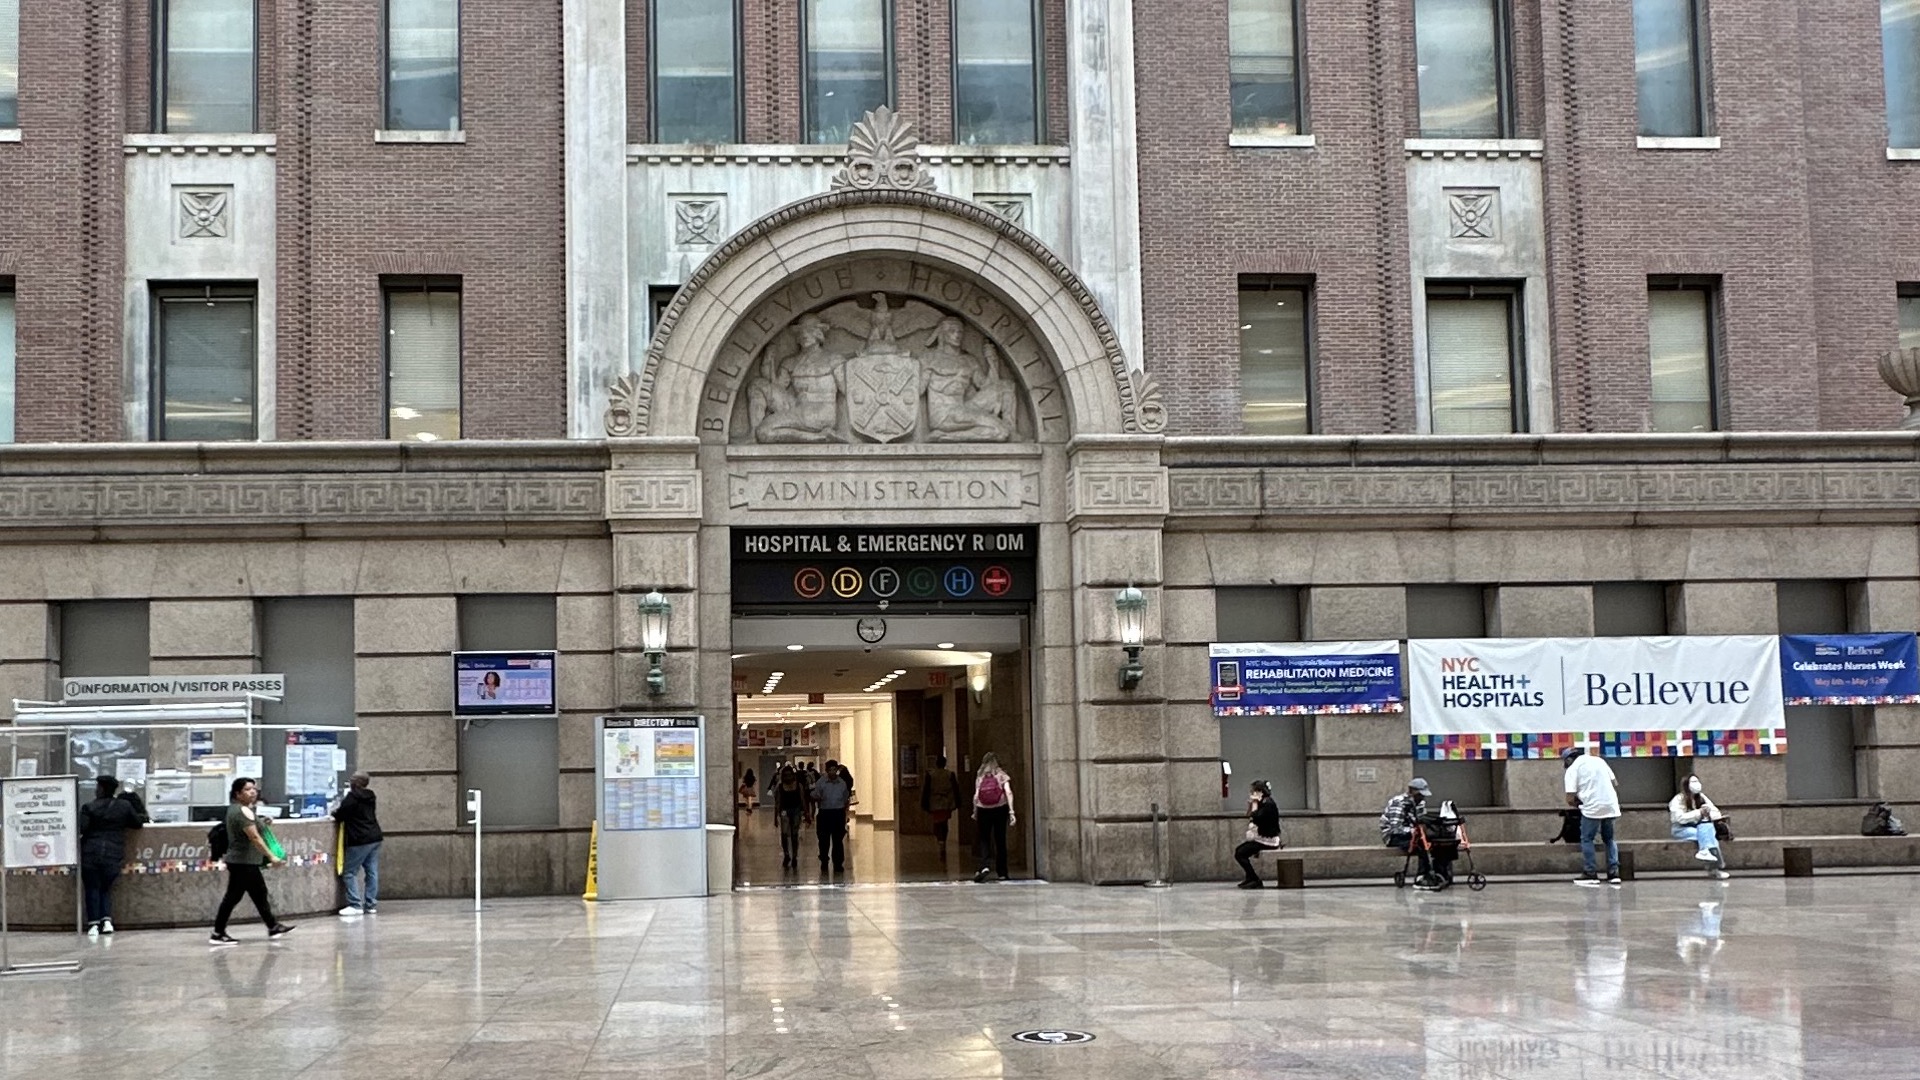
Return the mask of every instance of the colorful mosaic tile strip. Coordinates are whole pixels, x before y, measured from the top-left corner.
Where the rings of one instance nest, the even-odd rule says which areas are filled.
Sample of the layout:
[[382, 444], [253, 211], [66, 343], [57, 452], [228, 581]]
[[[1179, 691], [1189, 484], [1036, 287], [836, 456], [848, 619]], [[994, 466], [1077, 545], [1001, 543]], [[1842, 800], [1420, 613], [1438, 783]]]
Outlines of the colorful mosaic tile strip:
[[1751, 729], [1612, 732], [1486, 733], [1414, 736], [1411, 744], [1415, 761], [1528, 760], [1557, 758], [1568, 747], [1581, 746], [1606, 758], [1768, 756], [1787, 753], [1786, 729]]

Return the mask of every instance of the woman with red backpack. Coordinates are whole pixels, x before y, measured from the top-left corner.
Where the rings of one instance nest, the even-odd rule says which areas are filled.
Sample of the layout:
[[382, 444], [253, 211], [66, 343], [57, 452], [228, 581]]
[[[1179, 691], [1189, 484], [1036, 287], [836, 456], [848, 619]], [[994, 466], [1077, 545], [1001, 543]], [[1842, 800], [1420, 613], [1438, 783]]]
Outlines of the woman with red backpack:
[[1017, 822], [1012, 808], [1011, 780], [993, 753], [986, 753], [982, 758], [976, 777], [972, 816], [978, 824], [982, 864], [973, 879], [976, 883], [985, 881], [990, 873], [996, 873], [1000, 880], [1008, 880], [1008, 829]]

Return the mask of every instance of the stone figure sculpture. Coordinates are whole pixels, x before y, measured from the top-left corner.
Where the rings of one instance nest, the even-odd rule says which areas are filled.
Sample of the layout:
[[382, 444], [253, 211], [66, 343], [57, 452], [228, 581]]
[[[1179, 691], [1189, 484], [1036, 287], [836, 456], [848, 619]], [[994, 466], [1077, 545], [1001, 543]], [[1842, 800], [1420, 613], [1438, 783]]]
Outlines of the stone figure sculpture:
[[964, 326], [957, 317], [944, 318], [921, 358], [930, 441], [954, 441], [1005, 442], [1012, 436], [1013, 400], [1011, 386], [1000, 374], [998, 353], [991, 344], [984, 345], [985, 358], [976, 358], [963, 350]]
[[[764, 444], [847, 442], [1007, 442], [1018, 436], [1021, 420], [1018, 391], [994, 345], [983, 342], [977, 351], [968, 350], [966, 322], [918, 300], [898, 301], [883, 292], [874, 292], [870, 308], [849, 300], [803, 316], [763, 351], [745, 386], [745, 428], [752, 441]], [[917, 353], [903, 343], [926, 342]]]
[[761, 417], [753, 426], [757, 441], [772, 443], [817, 443], [842, 441], [837, 430], [837, 406], [844, 360], [826, 350], [827, 324], [815, 315], [805, 315], [795, 324], [800, 348], [793, 356], [779, 360], [770, 355], [761, 363], [763, 374], [748, 387], [750, 417], [758, 401]]

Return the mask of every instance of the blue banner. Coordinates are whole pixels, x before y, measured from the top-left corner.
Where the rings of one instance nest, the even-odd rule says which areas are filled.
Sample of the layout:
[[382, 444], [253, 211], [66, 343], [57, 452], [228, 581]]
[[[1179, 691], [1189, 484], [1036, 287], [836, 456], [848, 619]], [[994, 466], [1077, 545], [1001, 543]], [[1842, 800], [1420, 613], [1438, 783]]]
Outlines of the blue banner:
[[1257, 643], [1217, 643], [1210, 646], [1211, 696], [1215, 716], [1395, 713], [1404, 711], [1401, 657], [1397, 641], [1363, 642]]
[[1920, 643], [1912, 632], [1829, 635], [1784, 635], [1780, 639], [1783, 694], [1786, 705], [1841, 705], [1920, 704]]

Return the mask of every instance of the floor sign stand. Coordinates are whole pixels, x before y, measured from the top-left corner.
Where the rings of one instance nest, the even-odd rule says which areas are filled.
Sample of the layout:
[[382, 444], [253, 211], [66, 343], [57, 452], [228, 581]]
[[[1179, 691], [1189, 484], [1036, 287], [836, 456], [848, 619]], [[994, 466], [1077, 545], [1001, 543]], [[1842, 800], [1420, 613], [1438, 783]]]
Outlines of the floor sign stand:
[[15, 869], [38, 869], [69, 868], [75, 882], [77, 929], [84, 919], [82, 875], [79, 864], [78, 806], [78, 777], [66, 776], [0, 778], [0, 832], [4, 838], [4, 858], [0, 858], [0, 976], [71, 973], [79, 972], [83, 965], [75, 960], [15, 964], [11, 962], [7, 904], [7, 882]]
[[600, 901], [705, 896], [707, 892], [706, 794], [704, 789], [706, 724], [703, 716], [600, 716], [595, 726], [596, 808], [599, 831], [597, 858], [597, 896]]

